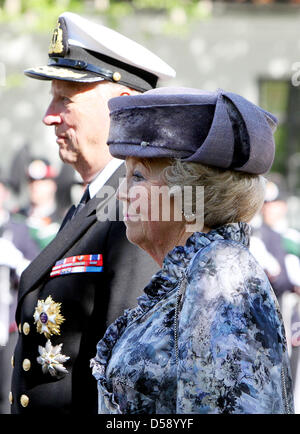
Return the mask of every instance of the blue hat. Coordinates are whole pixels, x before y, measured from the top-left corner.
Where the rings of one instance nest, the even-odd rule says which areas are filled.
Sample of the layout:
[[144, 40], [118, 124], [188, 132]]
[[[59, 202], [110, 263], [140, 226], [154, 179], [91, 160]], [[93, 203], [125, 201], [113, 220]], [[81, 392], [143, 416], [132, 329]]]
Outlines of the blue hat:
[[276, 128], [277, 120], [273, 115], [245, 99], [237, 94], [220, 90], [212, 92], [188, 88], [169, 88], [151, 90], [141, 95], [123, 96], [111, 99], [108, 104], [110, 111], [111, 122], [108, 143], [111, 154], [115, 157], [123, 159], [129, 156], [144, 158], [179, 158], [183, 161], [205, 164], [221, 168], [256, 174], [262, 174], [268, 171], [273, 163], [275, 147], [273, 134]]

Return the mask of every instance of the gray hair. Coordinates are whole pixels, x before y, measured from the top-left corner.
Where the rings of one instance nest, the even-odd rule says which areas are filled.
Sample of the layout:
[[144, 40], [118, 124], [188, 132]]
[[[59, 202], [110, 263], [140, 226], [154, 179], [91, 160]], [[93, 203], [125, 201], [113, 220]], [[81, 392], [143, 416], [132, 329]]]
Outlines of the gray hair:
[[[177, 158], [172, 164], [164, 169], [163, 176], [166, 182], [169, 187], [178, 186], [182, 189], [186, 186], [204, 186], [204, 225], [210, 228], [215, 228], [225, 224], [237, 222], [249, 222], [259, 211], [263, 205], [265, 193], [265, 178], [261, 175], [257, 175], [203, 165], [198, 163], [183, 162]], [[192, 209], [198, 209], [195, 205], [195, 195], [193, 195]]]

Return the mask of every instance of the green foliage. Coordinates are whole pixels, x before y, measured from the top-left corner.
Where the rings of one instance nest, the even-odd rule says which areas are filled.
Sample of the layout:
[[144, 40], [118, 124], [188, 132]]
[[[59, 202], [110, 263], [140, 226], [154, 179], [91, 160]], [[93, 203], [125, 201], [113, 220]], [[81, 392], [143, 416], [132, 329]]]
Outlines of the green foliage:
[[284, 175], [287, 175], [287, 170], [286, 163], [288, 156], [286, 147], [287, 135], [287, 129], [285, 125], [283, 124], [284, 125], [279, 125], [274, 135], [276, 147], [276, 149], [274, 161], [271, 171], [277, 173], [275, 172], [280, 173]]
[[136, 12], [149, 11], [156, 13], [163, 14], [165, 21], [165, 25], [163, 29], [166, 33], [178, 33], [182, 34], [186, 32], [191, 19], [197, 19], [206, 18], [209, 14], [204, 2], [197, 0], [108, 0], [103, 2], [104, 6], [99, 8], [95, 0], [19, 0], [20, 4], [20, 10], [13, 13], [8, 11], [7, 5], [10, 0], [0, 0], [0, 22], [11, 22], [22, 21], [22, 27], [23, 31], [49, 32], [49, 28], [53, 27], [58, 16], [63, 12], [67, 10], [79, 13], [92, 12], [103, 14], [111, 27], [117, 27], [119, 22], [127, 16]]
[[21, 87], [24, 83], [24, 74], [16, 73], [11, 74], [7, 75], [6, 79], [5, 88], [6, 91], [12, 88]]
[[280, 117], [286, 113], [287, 109], [288, 100], [289, 92], [288, 80], [282, 80], [262, 79], [260, 85], [260, 101], [263, 107], [267, 110], [273, 112]]
[[165, 10], [171, 10], [174, 9], [172, 8], [189, 6], [194, 3], [198, 2], [194, 0], [161, 0], [132, 0], [131, 2], [135, 8], [140, 9], [144, 9]]
[[110, 0], [109, 6], [104, 12], [110, 26], [117, 28], [120, 21], [130, 14], [135, 14], [136, 16], [144, 11], [160, 17], [161, 23], [161, 31], [165, 34], [176, 34], [177, 37], [185, 37], [189, 32], [191, 21], [205, 19], [212, 15], [207, 3], [199, 0], [115, 0]]
[[278, 80], [266, 78], [260, 80], [259, 84], [260, 96], [260, 105], [266, 110], [274, 114], [279, 119], [279, 124], [274, 135], [276, 146], [275, 159], [271, 171], [280, 173], [286, 176], [287, 172], [287, 162], [289, 157], [287, 145], [288, 131], [286, 121], [288, 107], [289, 89], [289, 83], [288, 79], [284, 80]]
[[82, 12], [84, 6], [84, 2], [77, 0], [20, 0], [20, 10], [13, 13], [6, 7], [5, 0], [0, 0], [0, 22], [9, 23], [16, 23], [20, 22], [24, 32], [28, 31], [31, 32], [49, 32], [49, 28], [54, 26], [58, 16], [63, 12], [67, 10], [71, 10], [75, 12]]
[[115, 2], [111, 2], [109, 8], [105, 11], [105, 15], [107, 19], [107, 24], [112, 28], [113, 28], [117, 29], [118, 27], [119, 22], [127, 16], [133, 13], [133, 8], [130, 2], [124, 1], [113, 1]]

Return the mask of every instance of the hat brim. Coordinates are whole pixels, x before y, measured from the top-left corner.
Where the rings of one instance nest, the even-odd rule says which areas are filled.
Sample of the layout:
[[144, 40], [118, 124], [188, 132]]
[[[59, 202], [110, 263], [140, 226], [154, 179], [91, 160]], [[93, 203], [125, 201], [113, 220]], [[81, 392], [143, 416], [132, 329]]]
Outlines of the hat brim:
[[41, 66], [39, 67], [31, 68], [24, 71], [25, 75], [32, 78], [42, 80], [60, 80], [76, 82], [87, 82], [85, 83], [100, 82], [106, 79], [92, 72], [88, 71], [82, 71], [71, 68], [67, 68], [54, 66]]

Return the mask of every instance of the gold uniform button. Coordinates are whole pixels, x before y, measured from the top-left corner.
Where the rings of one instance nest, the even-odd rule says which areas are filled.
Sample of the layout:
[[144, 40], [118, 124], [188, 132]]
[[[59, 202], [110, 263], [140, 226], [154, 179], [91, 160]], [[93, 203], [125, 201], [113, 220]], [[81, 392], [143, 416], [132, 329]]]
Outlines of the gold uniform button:
[[23, 394], [22, 396], [21, 394], [20, 402], [22, 406], [23, 408], [24, 406], [24, 408], [28, 406], [29, 402], [29, 397], [27, 395]]
[[20, 334], [22, 331], [22, 327], [20, 322], [18, 328]]
[[117, 82], [120, 81], [121, 77], [121, 74], [118, 72], [114, 72], [113, 77], [112, 75], [113, 80]]
[[11, 391], [10, 390], [8, 398], [11, 405], [13, 402], [13, 395]]
[[31, 367], [31, 363], [29, 359], [24, 359], [22, 365], [24, 371], [29, 371]]
[[11, 358], [11, 365], [14, 369], [15, 362], [15, 359], [13, 355]]
[[26, 335], [28, 335], [30, 331], [30, 326], [26, 321], [23, 325], [23, 333]]

